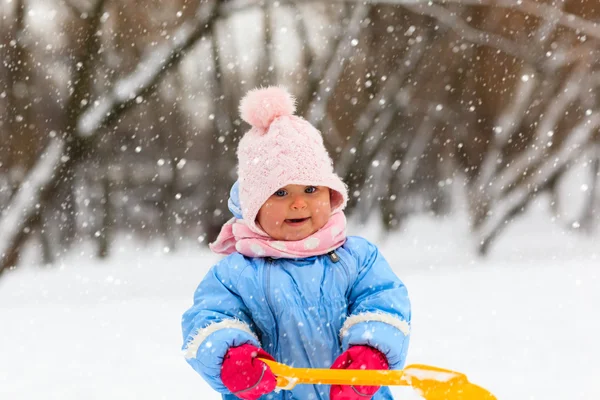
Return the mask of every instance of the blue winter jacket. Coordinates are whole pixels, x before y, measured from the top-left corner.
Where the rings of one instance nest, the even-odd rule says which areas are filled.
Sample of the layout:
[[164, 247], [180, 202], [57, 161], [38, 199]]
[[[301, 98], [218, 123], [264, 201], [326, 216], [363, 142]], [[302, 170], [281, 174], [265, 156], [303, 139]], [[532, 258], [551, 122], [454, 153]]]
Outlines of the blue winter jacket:
[[[182, 321], [184, 341], [183, 349], [188, 362], [214, 389], [223, 394], [223, 399], [237, 399], [223, 384], [219, 377], [222, 360], [229, 347], [248, 343], [264, 349], [278, 361], [296, 367], [329, 368], [338, 355], [353, 345], [370, 345], [385, 354], [392, 369], [401, 369], [404, 365], [409, 339], [411, 313], [407, 290], [374, 245], [360, 237], [348, 237], [347, 241], [332, 254], [299, 259], [248, 258], [238, 253], [230, 254], [211, 269], [195, 291], [193, 307], [184, 313]], [[293, 390], [265, 395], [260, 399], [297, 400], [329, 400], [329, 385], [298, 385]], [[393, 399], [389, 389], [384, 387], [377, 392], [373, 400]]]

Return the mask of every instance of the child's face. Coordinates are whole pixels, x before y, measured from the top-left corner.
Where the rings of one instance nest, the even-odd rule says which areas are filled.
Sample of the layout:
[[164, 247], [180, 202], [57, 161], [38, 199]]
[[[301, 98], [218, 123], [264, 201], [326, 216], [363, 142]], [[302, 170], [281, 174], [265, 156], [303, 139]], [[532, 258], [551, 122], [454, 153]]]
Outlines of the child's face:
[[269, 236], [277, 240], [291, 241], [304, 239], [320, 229], [327, 223], [331, 212], [329, 187], [319, 186], [287, 185], [270, 196], [260, 209], [257, 216], [258, 223]]

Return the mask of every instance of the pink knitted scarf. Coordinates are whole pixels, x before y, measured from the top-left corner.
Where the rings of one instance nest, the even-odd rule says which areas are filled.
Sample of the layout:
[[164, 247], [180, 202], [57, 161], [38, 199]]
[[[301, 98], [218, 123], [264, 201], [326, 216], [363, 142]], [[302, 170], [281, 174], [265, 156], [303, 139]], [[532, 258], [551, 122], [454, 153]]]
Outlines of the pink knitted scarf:
[[212, 251], [218, 254], [227, 255], [237, 251], [245, 256], [252, 257], [295, 258], [303, 258], [318, 255], [326, 254], [342, 245], [346, 239], [346, 219], [343, 212], [335, 212], [320, 230], [301, 240], [295, 241], [281, 241], [273, 239], [267, 235], [258, 233], [250, 229], [244, 220], [233, 218], [223, 226], [215, 242], [209, 245]]

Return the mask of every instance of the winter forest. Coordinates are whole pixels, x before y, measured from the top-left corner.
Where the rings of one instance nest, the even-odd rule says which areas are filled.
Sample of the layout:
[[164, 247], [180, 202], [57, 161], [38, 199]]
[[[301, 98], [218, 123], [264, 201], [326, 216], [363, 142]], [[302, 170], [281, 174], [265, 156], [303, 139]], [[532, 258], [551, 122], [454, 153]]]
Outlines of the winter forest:
[[[235, 149], [250, 126], [240, 118], [239, 101], [250, 88], [284, 85], [296, 97], [296, 112], [320, 130], [338, 176], [348, 185], [349, 201], [346, 209], [349, 231], [375, 241], [410, 293], [413, 314], [408, 362], [456, 369], [503, 400], [591, 400], [600, 398], [597, 382], [600, 326], [595, 317], [600, 300], [599, 255], [600, 185], [600, 2], [593, 0], [0, 0], [0, 399], [220, 399], [181, 357], [181, 313], [191, 305], [194, 289], [219, 258], [208, 249], [230, 216], [227, 197], [237, 177]], [[394, 387], [392, 392], [398, 400], [418, 399]]]
[[410, 216], [420, 213], [445, 215], [453, 211], [451, 190], [465, 191], [474, 252], [485, 255], [499, 235], [543, 192], [553, 197], [548, 218], [561, 218], [560, 182], [573, 165], [580, 164], [589, 176], [569, 200], [579, 200], [578, 214], [561, 221], [584, 234], [597, 226], [600, 153], [597, 83], [600, 5], [592, 1], [503, 1], [471, 0], [433, 1], [220, 1], [4, 0], [1, 5], [0, 50], [0, 145], [0, 268], [17, 266], [22, 248], [33, 242], [46, 263], [51, 263], [79, 242], [94, 242], [98, 257], [108, 257], [115, 232], [128, 232], [141, 238], [160, 239], [172, 250], [183, 240], [195, 240], [202, 245], [212, 241], [229, 215], [224, 201], [235, 178], [235, 151], [238, 138], [247, 130], [236, 111], [241, 95], [250, 88], [272, 84], [285, 85], [297, 96], [299, 113], [321, 130], [337, 172], [349, 186], [351, 200], [347, 211], [359, 221], [376, 218], [390, 231], [398, 230]]

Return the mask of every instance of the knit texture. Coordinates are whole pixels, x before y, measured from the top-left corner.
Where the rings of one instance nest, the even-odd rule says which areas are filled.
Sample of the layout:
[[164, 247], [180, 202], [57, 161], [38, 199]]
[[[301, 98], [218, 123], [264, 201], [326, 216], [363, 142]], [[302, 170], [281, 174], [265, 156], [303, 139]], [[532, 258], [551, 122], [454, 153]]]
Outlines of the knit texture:
[[245, 221], [233, 218], [224, 225], [216, 241], [209, 245], [212, 251], [218, 254], [228, 255], [236, 251], [248, 257], [258, 257], [289, 258], [294, 259], [326, 254], [340, 247], [346, 241], [346, 220], [343, 212], [335, 212], [320, 230], [303, 239], [295, 241], [281, 241], [270, 238], [267, 234], [260, 234], [249, 229]]
[[253, 127], [240, 140], [238, 151], [238, 164], [239, 190], [241, 210], [245, 222], [254, 232], [265, 233], [256, 224], [256, 217], [264, 202], [277, 190], [289, 184], [323, 186], [331, 188], [331, 201], [332, 213], [342, 210], [347, 203], [347, 188], [340, 178], [333, 172], [333, 163], [326, 150], [320, 132], [303, 118], [293, 115], [295, 111], [295, 99], [282, 87], [269, 87], [250, 91], [240, 102], [240, 116]]

